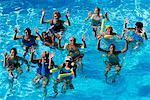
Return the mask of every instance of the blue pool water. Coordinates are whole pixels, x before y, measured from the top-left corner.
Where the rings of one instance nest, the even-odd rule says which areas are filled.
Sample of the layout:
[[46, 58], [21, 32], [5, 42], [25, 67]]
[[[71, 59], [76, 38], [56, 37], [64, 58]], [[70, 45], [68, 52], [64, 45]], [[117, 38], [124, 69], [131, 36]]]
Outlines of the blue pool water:
[[[79, 99], [80, 100], [134, 100], [150, 100], [150, 61], [150, 49], [149, 40], [145, 41], [143, 45], [139, 48], [135, 50], [129, 49], [126, 53], [119, 56], [122, 61], [122, 69], [120, 75], [117, 79], [116, 83], [112, 84], [106, 84], [104, 75], [105, 65], [103, 62], [102, 52], [101, 54], [97, 49], [96, 51], [96, 41], [92, 33], [90, 26], [90, 22], [84, 23], [83, 19], [84, 20], [87, 16], [88, 11], [93, 11], [94, 7], [96, 6], [100, 7], [102, 13], [108, 12], [109, 17], [110, 21], [105, 24], [109, 25], [113, 25], [114, 31], [120, 34], [123, 27], [123, 21], [124, 17], [128, 17], [129, 21], [128, 27], [134, 27], [134, 23], [137, 21], [140, 21], [144, 23], [144, 28], [147, 32], [149, 38], [150, 28], [147, 26], [150, 26], [150, 2], [147, 0], [0, 0], [0, 55], [1, 53], [0, 59], [3, 60], [3, 53], [9, 51], [13, 47], [17, 47], [20, 57], [23, 51], [18, 41], [14, 41], [12, 38], [14, 33], [13, 30], [14, 26], [19, 28], [19, 34], [22, 34], [24, 29], [29, 26], [32, 30], [33, 35], [34, 33], [34, 28], [38, 27], [41, 32], [46, 29], [46, 25], [42, 25], [39, 23], [41, 14], [41, 8], [45, 8], [46, 14], [45, 19], [51, 18], [52, 12], [56, 9], [60, 11], [62, 15], [62, 19], [64, 19], [65, 11], [67, 7], [70, 12], [70, 16], [71, 26], [67, 30], [63, 38], [63, 42], [67, 42], [67, 39], [72, 35], [77, 38], [77, 42], [81, 42], [81, 36], [84, 32], [86, 34], [86, 38], [87, 48], [81, 51], [86, 55], [83, 59], [84, 69], [84, 76], [80, 75], [72, 81], [76, 89], [70, 90], [65, 94], [60, 94], [55, 100], [69, 100], [67, 99], [75, 100]], [[23, 67], [24, 73], [16, 80], [14, 80], [14, 87], [10, 93], [9, 88], [8, 76], [5, 69], [3, 68], [1, 63], [0, 68], [0, 99], [15, 100], [42, 100], [42, 88], [35, 88], [31, 83], [34, 76], [35, 76], [36, 68], [31, 68], [31, 72], [26, 72]], [[51, 52], [55, 52], [54, 60], [56, 64], [60, 64], [64, 59], [65, 53], [58, 50], [50, 49], [44, 46], [40, 45], [37, 52], [37, 57], [43, 50], [41, 49], [47, 50]], [[48, 95], [52, 93], [53, 91], [52, 87], [53, 83], [52, 82], [56, 75], [54, 75], [48, 86]], [[124, 41], [116, 42], [117, 50], [122, 49], [124, 45]], [[28, 54], [26, 58], [30, 58]], [[47, 97], [47, 100], [52, 99]]]

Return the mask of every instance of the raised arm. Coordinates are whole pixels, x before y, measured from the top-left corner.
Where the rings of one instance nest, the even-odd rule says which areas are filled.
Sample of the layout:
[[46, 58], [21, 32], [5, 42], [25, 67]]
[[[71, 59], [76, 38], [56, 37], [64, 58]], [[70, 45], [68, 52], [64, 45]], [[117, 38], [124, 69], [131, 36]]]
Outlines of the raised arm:
[[127, 51], [128, 49], [128, 43], [127, 36], [125, 40], [125, 45], [124, 49], [121, 50], [121, 53], [123, 53]]
[[42, 42], [43, 40], [43, 39], [41, 35], [39, 34], [38, 29], [39, 28], [35, 28], [35, 32], [38, 37], [39, 37]]
[[100, 39], [98, 39], [97, 46], [97, 50], [107, 53], [109, 51], [103, 50], [105, 49], [100, 48]]
[[34, 63], [38, 63], [39, 61], [39, 59], [33, 59], [34, 54], [35, 50], [33, 49], [31, 49], [30, 62]]
[[17, 36], [18, 30], [17, 28], [14, 29], [15, 35], [14, 33], [13, 39], [16, 40], [24, 37], [22, 36]]
[[88, 12], [88, 17], [84, 20], [85, 22], [91, 18], [92, 16], [92, 12], [90, 12], [92, 11]]
[[68, 26], [70, 26], [69, 13], [68, 8], [65, 16], [66, 16], [66, 22], [64, 24]]
[[48, 23], [50, 21], [46, 21], [44, 20], [45, 12], [44, 8], [42, 8], [42, 15], [40, 21], [41, 24]]
[[4, 59], [3, 66], [5, 66], [6, 68], [7, 62], [6, 64], [7, 60], [7, 56], [8, 58], [7, 53], [4, 53]]

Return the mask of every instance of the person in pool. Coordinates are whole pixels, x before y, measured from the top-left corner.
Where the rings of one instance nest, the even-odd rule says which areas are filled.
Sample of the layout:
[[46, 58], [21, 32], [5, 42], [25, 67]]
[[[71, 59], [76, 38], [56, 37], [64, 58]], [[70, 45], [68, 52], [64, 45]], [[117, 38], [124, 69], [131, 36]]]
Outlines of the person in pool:
[[[43, 31], [41, 36], [38, 32], [38, 29], [36, 27], [35, 32], [38, 36], [39, 36], [41, 41], [42, 41], [44, 45], [52, 47], [50, 46], [56, 46], [57, 43], [55, 41], [55, 36], [53, 35], [49, 36], [51, 35], [48, 35], [48, 33], [44, 31]], [[57, 47], [58, 47], [58, 46], [57, 45]]]
[[24, 52], [23, 56], [25, 57], [29, 49], [34, 48], [35, 48], [36, 44], [36, 40], [35, 42], [36, 38], [38, 38], [38, 36], [31, 35], [31, 31], [30, 28], [27, 28], [24, 30], [25, 34], [20, 36], [17, 36], [18, 30], [16, 27], [15, 30], [14, 28], [15, 33], [13, 37], [14, 40], [21, 39], [22, 39], [23, 46], [24, 50]]
[[108, 39], [112, 39], [114, 36], [120, 39], [121, 39], [121, 35], [120, 37], [117, 33], [113, 32], [113, 28], [109, 25], [106, 27], [106, 31], [101, 33], [97, 35], [97, 38], [105, 37], [103, 38]]
[[86, 39], [84, 35], [82, 38], [82, 40], [83, 44], [80, 44], [76, 43], [76, 38], [72, 37], [69, 39], [70, 43], [66, 43], [64, 46], [61, 46], [61, 42], [60, 44], [61, 38], [59, 38], [58, 44], [58, 48], [62, 48], [67, 49], [68, 52], [70, 53], [67, 55], [72, 57], [72, 58], [75, 62], [79, 62], [80, 66], [80, 70], [83, 74], [83, 68], [82, 59], [84, 55], [85, 54], [80, 53], [79, 47], [80, 48], [86, 48], [86, 44], [85, 41]]
[[51, 73], [53, 73], [59, 70], [60, 70], [60, 72], [58, 76], [54, 81], [53, 90], [54, 88], [54, 94], [55, 92], [54, 96], [55, 98], [58, 94], [58, 92], [57, 88], [58, 84], [62, 83], [63, 81], [63, 85], [62, 88], [61, 93], [65, 93], [67, 89], [74, 89], [74, 87], [72, 83], [73, 76], [74, 77], [76, 77], [76, 70], [77, 66], [73, 61], [71, 57], [72, 56], [67, 56], [65, 59], [64, 63], [62, 64], [58, 67], [50, 70]]
[[106, 12], [104, 16], [100, 15], [100, 8], [96, 7], [95, 6], [94, 13], [93, 15], [91, 11], [90, 13], [89, 11], [88, 16], [85, 20], [86, 21], [90, 19], [91, 19], [91, 24], [95, 38], [97, 36], [97, 32], [98, 32], [101, 26], [101, 22], [102, 18], [106, 18], [108, 21], [108, 15]]
[[42, 10], [42, 14], [40, 22], [42, 24], [46, 23], [50, 23], [52, 27], [48, 30], [50, 34], [54, 34], [56, 37], [57, 39], [65, 30], [64, 24], [68, 26], [70, 26], [70, 21], [67, 14], [66, 13], [66, 18], [67, 20], [66, 21], [62, 20], [60, 20], [61, 16], [60, 12], [56, 11], [53, 12], [53, 18], [49, 20], [44, 21], [46, 20], [44, 20], [45, 12], [43, 8]]
[[[109, 49], [110, 50], [105, 50], [100, 47], [100, 40], [102, 39], [98, 38], [97, 47], [98, 50], [103, 52], [107, 54], [107, 56], [108, 60], [106, 62], [105, 60], [106, 67], [105, 71], [106, 83], [107, 81], [107, 77], [108, 73], [110, 70], [112, 66], [114, 66], [116, 71], [115, 72], [115, 76], [118, 75], [118, 74], [121, 69], [121, 64], [120, 66], [119, 61], [118, 54], [126, 52], [128, 49], [128, 41], [126, 38], [125, 48], [119, 51], [116, 51], [115, 46], [114, 44], [110, 44]], [[114, 80], [112, 81], [115, 81], [115, 77]]]
[[43, 95], [46, 96], [47, 92], [46, 87], [49, 82], [49, 77], [51, 76], [50, 69], [52, 69], [54, 67], [54, 63], [52, 59], [54, 55], [52, 54], [49, 55], [49, 53], [45, 51], [41, 54], [41, 58], [37, 59], [33, 59], [34, 53], [35, 52], [33, 48], [31, 51], [30, 60], [32, 63], [37, 64], [38, 64], [37, 72], [35, 78], [33, 80], [33, 84], [37, 84], [40, 80], [44, 81], [42, 83], [43, 91]]
[[4, 55], [4, 64], [3, 64], [6, 68], [8, 72], [9, 76], [10, 79], [14, 79], [14, 76], [13, 71], [16, 69], [18, 73], [17, 77], [24, 72], [22, 70], [21, 68], [21, 65], [19, 61], [22, 61], [26, 63], [27, 67], [26, 68], [28, 72], [29, 70], [29, 65], [27, 60], [21, 57], [17, 56], [17, 52], [16, 48], [11, 48], [10, 50], [10, 54], [9, 56], [6, 52]]
[[[147, 41], [148, 38], [146, 33], [143, 29], [143, 23], [141, 22], [136, 22], [135, 27], [136, 28], [126, 28], [123, 30], [122, 37], [123, 39], [123, 37], [127, 31], [133, 31], [133, 34], [130, 36], [128, 38], [130, 42], [135, 42], [136, 45], [133, 47], [136, 48], [142, 43], [143, 43], [144, 39], [146, 39]], [[124, 22], [126, 22], [123, 24], [126, 24], [126, 26], [128, 21], [125, 20]]]

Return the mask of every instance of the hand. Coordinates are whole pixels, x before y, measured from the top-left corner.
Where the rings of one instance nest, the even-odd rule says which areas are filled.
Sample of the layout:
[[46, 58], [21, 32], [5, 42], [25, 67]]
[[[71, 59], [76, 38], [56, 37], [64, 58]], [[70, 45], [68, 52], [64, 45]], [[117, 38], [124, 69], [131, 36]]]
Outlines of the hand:
[[14, 28], [15, 33], [18, 33], [18, 29], [16, 28]]
[[50, 53], [49, 55], [50, 59], [54, 57], [55, 53]]
[[42, 9], [42, 16], [46, 15], [45, 14], [45, 11], [43, 7]]
[[4, 57], [7, 58], [7, 53], [4, 53]]
[[106, 11], [105, 16], [107, 19], [108, 17], [108, 13]]
[[69, 17], [69, 11], [67, 7], [66, 10], [66, 17]]
[[86, 37], [84, 33], [82, 36], [82, 41], [85, 41], [86, 39]]
[[34, 53], [35, 51], [35, 49], [33, 48], [31, 48], [31, 53]]
[[35, 28], [35, 33], [38, 33], [38, 28]]
[[92, 11], [88, 12], [88, 17], [91, 18], [92, 16], [92, 12], [90, 12]]
[[58, 35], [58, 40], [61, 40], [62, 38], [61, 34]]
[[128, 30], [129, 29], [125, 28], [123, 30], [123, 34], [125, 34]]
[[101, 35], [97, 35], [97, 39], [100, 40], [101, 39]]
[[128, 23], [128, 19], [126, 17], [124, 20], [124, 24], [127, 24]]

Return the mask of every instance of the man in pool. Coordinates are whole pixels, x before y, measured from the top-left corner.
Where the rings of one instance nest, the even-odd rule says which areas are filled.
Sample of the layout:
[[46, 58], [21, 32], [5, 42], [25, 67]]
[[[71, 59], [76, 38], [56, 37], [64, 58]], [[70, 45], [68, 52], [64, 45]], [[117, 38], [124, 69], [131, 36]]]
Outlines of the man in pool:
[[[98, 50], [103, 52], [106, 53], [108, 60], [105, 61], [106, 67], [105, 71], [106, 83], [107, 81], [107, 77], [108, 73], [110, 70], [112, 66], [114, 66], [116, 71], [115, 72], [115, 76], [119, 74], [119, 72], [121, 69], [121, 65], [119, 64], [120, 62], [119, 61], [118, 54], [126, 52], [128, 49], [128, 42], [129, 41], [125, 40], [126, 41], [125, 46], [125, 48], [119, 51], [116, 51], [115, 49], [115, 45], [114, 44], [110, 44], [109, 49], [110, 50], [105, 50], [100, 47], [100, 38], [98, 38], [97, 47]], [[111, 81], [115, 81], [115, 77], [114, 79]]]
[[[144, 39], [146, 39], [147, 41], [148, 38], [146, 33], [143, 29], [143, 23], [141, 22], [136, 22], [135, 27], [136, 28], [126, 28], [123, 30], [122, 37], [124, 36], [127, 31], [133, 31], [133, 34], [130, 36], [128, 38], [130, 42], [135, 42], [135, 44], [134, 48], [137, 48], [142, 42], [143, 44]], [[127, 25], [127, 22], [126, 19], [124, 22], [126, 23], [123, 23]]]
[[47, 95], [47, 91], [46, 87], [49, 82], [49, 79], [51, 75], [50, 70], [51, 69], [54, 67], [54, 63], [52, 59], [54, 55], [52, 54], [49, 55], [49, 53], [45, 51], [41, 54], [41, 58], [37, 59], [33, 59], [34, 52], [35, 52], [33, 48], [31, 51], [30, 60], [32, 63], [37, 64], [38, 64], [37, 72], [35, 78], [33, 80], [33, 84], [37, 84], [40, 80], [42, 80], [43, 94], [45, 97]]

